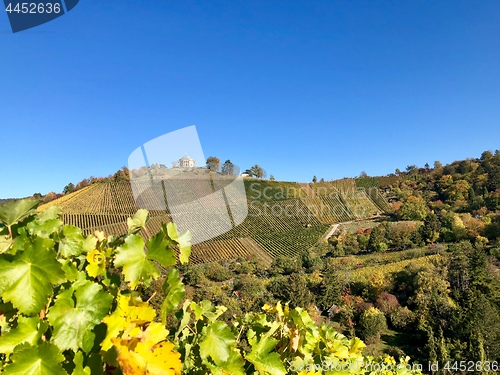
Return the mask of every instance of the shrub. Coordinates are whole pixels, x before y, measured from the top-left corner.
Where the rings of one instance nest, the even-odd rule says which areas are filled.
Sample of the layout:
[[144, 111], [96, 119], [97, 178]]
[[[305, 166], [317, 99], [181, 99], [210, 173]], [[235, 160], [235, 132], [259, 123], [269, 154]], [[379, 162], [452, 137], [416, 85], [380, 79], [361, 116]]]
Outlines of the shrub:
[[399, 306], [390, 313], [390, 321], [393, 326], [397, 328], [402, 329], [407, 328], [414, 320], [414, 313], [405, 306], [406, 307], [403, 307]]
[[387, 329], [387, 324], [386, 319], [384, 315], [381, 311], [376, 308], [372, 307], [361, 314], [359, 322], [359, 327], [361, 335], [367, 343], [372, 343], [377, 342], [380, 338], [381, 333]]
[[382, 292], [379, 296], [376, 301], [376, 307], [385, 314], [387, 315], [389, 314], [398, 307], [400, 306], [397, 297], [394, 295], [386, 292]]
[[296, 272], [299, 272], [301, 268], [301, 263], [298, 259], [282, 256], [277, 256], [273, 261], [269, 270], [271, 275], [289, 275]]
[[213, 281], [220, 282], [225, 281], [229, 279], [233, 276], [231, 272], [220, 264], [216, 262], [214, 262], [206, 265], [204, 269], [204, 273], [207, 278]]
[[195, 286], [201, 283], [205, 280], [205, 276], [203, 266], [199, 265], [188, 265], [184, 268], [184, 272], [183, 274], [184, 278], [184, 282], [189, 285]]
[[496, 246], [498, 247], [493, 248], [490, 250], [490, 254], [495, 257], [499, 260], [500, 260], [500, 246]]

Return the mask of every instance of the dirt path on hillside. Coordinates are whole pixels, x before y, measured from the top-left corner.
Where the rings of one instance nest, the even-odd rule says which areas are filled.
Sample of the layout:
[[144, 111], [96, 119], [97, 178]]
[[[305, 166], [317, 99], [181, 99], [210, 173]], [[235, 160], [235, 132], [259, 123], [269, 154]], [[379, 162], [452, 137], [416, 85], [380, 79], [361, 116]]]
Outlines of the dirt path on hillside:
[[340, 225], [339, 223], [337, 224], [333, 224], [331, 230], [327, 233], [323, 239], [323, 241], [327, 240], [333, 235]]
[[[352, 221], [343, 222], [335, 224], [333, 224], [329, 232], [321, 238], [321, 240], [317, 242], [320, 243], [325, 241], [333, 235], [341, 224], [345, 224], [344, 225], [352, 223], [357, 221], [359, 220], [350, 220]], [[374, 216], [370, 217], [362, 219], [360, 220], [370, 220], [381, 217], [379, 216]]]

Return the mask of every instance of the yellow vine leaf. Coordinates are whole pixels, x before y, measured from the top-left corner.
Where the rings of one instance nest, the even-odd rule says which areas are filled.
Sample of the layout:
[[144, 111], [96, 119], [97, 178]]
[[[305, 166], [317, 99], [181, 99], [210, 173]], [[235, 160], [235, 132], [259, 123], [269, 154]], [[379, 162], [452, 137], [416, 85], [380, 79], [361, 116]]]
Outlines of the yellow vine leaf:
[[152, 322], [144, 331], [138, 327], [130, 331], [126, 338], [112, 338], [111, 340], [118, 352], [118, 361], [124, 375], [176, 375], [181, 374], [181, 368], [180, 353], [174, 351], [174, 345], [170, 342], [164, 341], [169, 332], [160, 323]]
[[182, 366], [179, 353], [174, 350], [174, 346], [171, 342], [165, 341], [170, 332], [160, 323], [152, 321], [156, 315], [155, 311], [147, 302], [143, 302], [132, 295], [125, 295], [119, 294], [117, 308], [112, 314], [104, 318], [103, 322], [107, 324], [107, 334], [101, 346], [105, 352], [114, 346], [118, 355], [117, 360], [124, 375], [180, 375]]
[[357, 339], [356, 337], [351, 339], [349, 344], [350, 344], [349, 352], [351, 355], [351, 357], [355, 357], [355, 356], [359, 355], [366, 346], [364, 342], [358, 338]]
[[155, 318], [156, 314], [155, 310], [147, 302], [143, 302], [131, 295], [125, 295], [119, 294], [117, 298], [118, 300], [118, 305], [115, 311], [110, 315], [104, 318], [103, 321], [107, 326], [107, 334], [101, 345], [102, 349], [105, 351], [109, 350], [113, 344], [111, 341], [112, 338], [121, 337], [125, 330], [129, 336], [132, 330], [138, 326], [151, 322]]

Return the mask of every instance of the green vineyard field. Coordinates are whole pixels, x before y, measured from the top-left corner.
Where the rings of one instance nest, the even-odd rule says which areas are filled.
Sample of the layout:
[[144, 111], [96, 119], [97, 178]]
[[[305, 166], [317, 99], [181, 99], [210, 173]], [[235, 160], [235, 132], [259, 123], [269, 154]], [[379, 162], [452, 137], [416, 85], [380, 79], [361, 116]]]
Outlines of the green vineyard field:
[[429, 255], [416, 258], [408, 259], [403, 260], [395, 262], [367, 267], [362, 268], [350, 271], [353, 282], [358, 282], [365, 283], [369, 281], [373, 274], [377, 273], [389, 276], [389, 275], [394, 273], [401, 272], [404, 268], [410, 264], [423, 266], [437, 263], [443, 260], [442, 256], [438, 254], [433, 255]]
[[[256, 256], [268, 264], [275, 256], [292, 256], [317, 244], [331, 224], [372, 217], [389, 210], [389, 206], [380, 193], [375, 179], [348, 179], [310, 184], [249, 179], [245, 179], [244, 184], [247, 196], [248, 214], [243, 222], [227, 232], [193, 246], [193, 259], [195, 263], [242, 257]], [[146, 237], [161, 230], [161, 224], [173, 221], [168, 206], [191, 201], [203, 196], [203, 209], [213, 212], [220, 210], [222, 214], [227, 210], [210, 197], [213, 191], [225, 186], [231, 180], [213, 179], [213, 186], [201, 170], [199, 176], [174, 179], [136, 181], [133, 188], [129, 182], [104, 182], [96, 183], [38, 207], [41, 212], [56, 204], [62, 208], [62, 220], [67, 224], [79, 226], [86, 235], [100, 229], [106, 233], [124, 234], [127, 229], [126, 221], [140, 208], [148, 208], [150, 212], [146, 229], [141, 234]], [[176, 212], [177, 217], [185, 216], [199, 223], [197, 231], [214, 232], [215, 222], [207, 222], [204, 215], [193, 207], [182, 212]], [[134, 198], [133, 189], [140, 192], [137, 202]]]

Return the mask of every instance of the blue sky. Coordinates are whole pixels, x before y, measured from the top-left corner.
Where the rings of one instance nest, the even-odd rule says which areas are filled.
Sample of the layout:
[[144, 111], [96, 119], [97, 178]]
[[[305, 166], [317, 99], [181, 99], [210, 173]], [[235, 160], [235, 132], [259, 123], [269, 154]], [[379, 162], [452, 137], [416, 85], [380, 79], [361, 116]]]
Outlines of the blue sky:
[[1, 162], [0, 197], [18, 197], [61, 190], [68, 182], [77, 182], [86, 177], [109, 175], [126, 164], [130, 153], [145, 142], [172, 131], [195, 124], [205, 153], [229, 160], [245, 169], [256, 163], [280, 180], [310, 181], [314, 175], [328, 179], [356, 176], [363, 170], [371, 175], [386, 174], [410, 164], [422, 165], [439, 160], [445, 163], [458, 159], [479, 156], [485, 149], [500, 149], [500, 3], [496, 1], [303, 1], [206, 2], [151, 0], [132, 0], [93, 1], [83, 0], [70, 13], [49, 23], [12, 35], [6, 14], [0, 13], [0, 158]]

